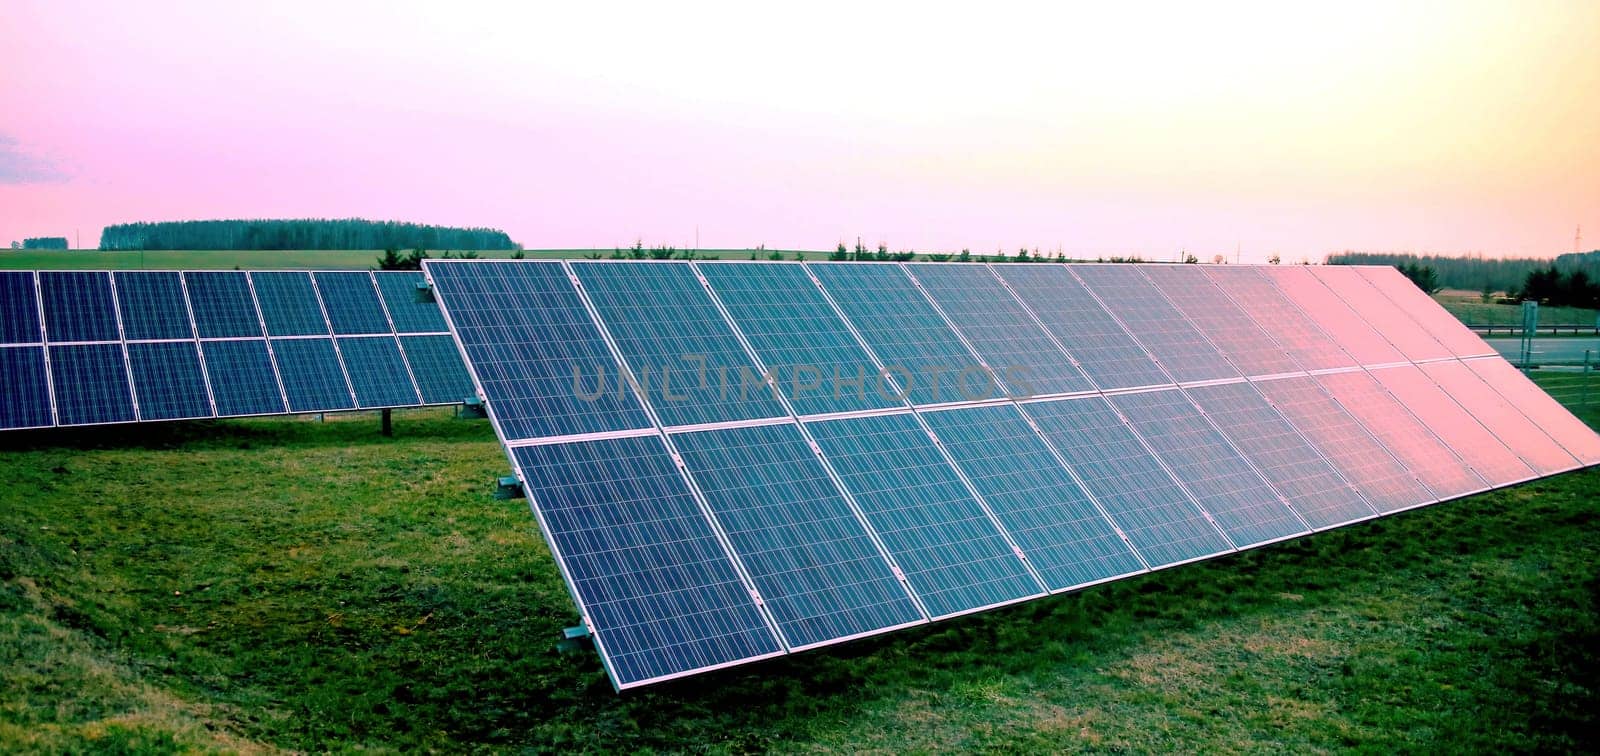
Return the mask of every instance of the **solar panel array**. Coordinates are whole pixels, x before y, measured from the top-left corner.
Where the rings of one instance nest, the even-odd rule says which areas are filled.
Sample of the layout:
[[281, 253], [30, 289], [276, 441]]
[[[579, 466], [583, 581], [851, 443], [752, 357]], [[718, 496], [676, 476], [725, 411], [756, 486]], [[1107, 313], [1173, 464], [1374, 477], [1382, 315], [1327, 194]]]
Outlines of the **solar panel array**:
[[990, 608], [1287, 539], [1599, 462], [1600, 439], [1390, 268], [1312, 267], [522, 261], [428, 262], [424, 265], [575, 601], [617, 688], [627, 688]]
[[473, 385], [436, 302], [416, 300], [420, 272], [275, 271], [0, 271], [0, 430], [450, 404], [472, 398]]

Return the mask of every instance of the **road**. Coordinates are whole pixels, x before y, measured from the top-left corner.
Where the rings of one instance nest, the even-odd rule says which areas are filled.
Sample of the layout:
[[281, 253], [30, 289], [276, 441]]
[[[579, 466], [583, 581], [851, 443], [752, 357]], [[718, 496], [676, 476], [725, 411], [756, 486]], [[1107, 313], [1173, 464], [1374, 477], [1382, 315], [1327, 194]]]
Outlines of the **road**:
[[[1533, 345], [1535, 361], [1547, 363], [1581, 363], [1584, 357], [1585, 350], [1591, 350], [1591, 359], [1600, 363], [1600, 338], [1581, 337], [1565, 338], [1534, 338]], [[1519, 356], [1521, 339], [1496, 337], [1485, 340], [1501, 354], [1514, 362]]]

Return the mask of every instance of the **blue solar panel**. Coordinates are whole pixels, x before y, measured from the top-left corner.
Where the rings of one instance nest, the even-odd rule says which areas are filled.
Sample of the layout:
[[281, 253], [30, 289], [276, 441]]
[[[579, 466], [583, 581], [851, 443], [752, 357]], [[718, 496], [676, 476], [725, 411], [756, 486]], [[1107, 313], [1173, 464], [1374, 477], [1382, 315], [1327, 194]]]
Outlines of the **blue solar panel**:
[[180, 273], [168, 271], [122, 271], [113, 273], [124, 335], [127, 340], [194, 339], [194, 334]]
[[33, 273], [25, 271], [0, 271], [0, 344], [42, 343], [43, 338], [40, 326], [37, 297]]
[[246, 274], [241, 271], [190, 271], [183, 274], [197, 331], [202, 338], [262, 337], [262, 328]]
[[1080, 392], [1092, 389], [1090, 381], [1068, 358], [986, 265], [959, 265], [929, 263], [906, 266], [933, 300], [989, 366], [998, 374], [1012, 396], [1028, 396]]
[[331, 272], [321, 271], [313, 274], [328, 318], [336, 335], [389, 334], [393, 333], [380, 302], [370, 274], [365, 272]]
[[1041, 594], [1041, 589], [977, 500], [968, 491], [911, 414], [898, 414], [825, 421], [806, 425], [933, 618], [951, 615]]
[[803, 647], [922, 621], [923, 616], [796, 427], [785, 424], [686, 433], [674, 436], [674, 443], [791, 647]]
[[1454, 498], [1483, 489], [1488, 485], [1401, 403], [1366, 372], [1350, 372], [1318, 376], [1317, 381], [1343, 407], [1367, 428], [1440, 499]]
[[1482, 424], [1485, 429], [1540, 475], [1551, 475], [1579, 467], [1578, 461], [1542, 429], [1480, 378], [1465, 364], [1452, 360], [1421, 365], [1422, 372]]
[[1227, 552], [1233, 547], [1206, 518], [1104, 400], [1097, 398], [1029, 403], [1022, 405], [1094, 496], [1098, 499], [1152, 568]]
[[1237, 546], [1241, 548], [1308, 532], [1306, 525], [1288, 508], [1250, 466], [1207, 421], [1179, 390], [1117, 395], [1109, 401], [1125, 415], [1148, 444]]
[[1320, 529], [1332, 527], [1375, 515], [1376, 511], [1367, 505], [1356, 487], [1346, 479], [1249, 383], [1233, 383], [1192, 388], [1188, 392], [1206, 414], [1282, 495], [1312, 528]]
[[1106, 265], [1075, 266], [1073, 272], [1122, 323], [1155, 360], [1180, 382], [1236, 377], [1241, 374], [1160, 292], [1141, 272], [1138, 266]]
[[1434, 497], [1415, 475], [1399, 463], [1366, 427], [1342, 407], [1311, 376], [1260, 382], [1257, 387], [1279, 412], [1309, 439], [1322, 455], [1361, 491], [1369, 503], [1379, 511], [1387, 513], [1433, 501]]
[[[759, 381], [759, 371], [687, 262], [637, 265], [606, 263], [573, 264], [574, 270], [616, 344], [664, 425], [671, 426], [788, 416], [770, 388]], [[777, 376], [782, 384], [790, 381], [788, 376]]]
[[363, 408], [390, 407], [401, 407], [420, 403], [417, 391], [412, 382], [395, 337], [346, 337], [338, 339], [338, 346], [359, 406]]
[[1080, 364], [1089, 377], [1102, 389], [1122, 388], [1165, 384], [1171, 382], [1145, 351], [1089, 294], [1065, 266], [1041, 265], [994, 265], [992, 271], [1007, 282], [1020, 300], [1025, 303], [1044, 326]]
[[1280, 347], [1288, 351], [1299, 369], [1316, 370], [1356, 365], [1355, 360], [1347, 353], [1257, 268], [1244, 266], [1204, 266], [1204, 273], [1241, 308], [1245, 311], [1254, 323], [1273, 337]]
[[48, 351], [59, 425], [76, 425], [123, 422], [133, 422], [136, 418], [121, 344], [76, 344], [52, 346]]
[[470, 376], [455, 344], [449, 335], [400, 336], [401, 347], [421, 393], [422, 401], [427, 404], [450, 404], [461, 403], [476, 395]]
[[328, 335], [330, 332], [309, 273], [294, 271], [254, 271], [249, 274], [269, 336], [303, 336]]
[[991, 405], [924, 413], [924, 419], [1052, 590], [1062, 590], [1142, 570], [1143, 565], [1014, 405]]
[[526, 490], [609, 667], [614, 683], [624, 688], [671, 676], [783, 652], [659, 438], [655, 435], [515, 448], [512, 454], [525, 479]]
[[53, 343], [98, 341], [116, 341], [120, 339], [110, 276], [107, 272], [47, 271], [38, 273], [48, 339]]
[[490, 411], [509, 439], [645, 428], [653, 425], [632, 393], [620, 389], [617, 364], [559, 262], [500, 263], [488, 262], [453, 263], [426, 261], [426, 267], [478, 377]]
[[128, 357], [141, 421], [169, 420], [211, 417], [213, 413], [202, 372], [197, 345], [194, 341], [137, 342], [128, 345]]
[[226, 417], [282, 413], [287, 411], [265, 340], [202, 342], [202, 351], [212, 396], [215, 402], [218, 416]]
[[355, 404], [331, 339], [277, 339], [272, 341], [271, 347], [291, 412], [317, 412], [355, 408]]
[[916, 404], [982, 400], [1002, 396], [1002, 390], [899, 265], [871, 263], [819, 265], [809, 267], [885, 367], [905, 389], [909, 382], [909, 397]]
[[49, 388], [43, 346], [17, 346], [13, 347], [0, 347], [0, 429], [13, 429], [53, 426]]
[[[800, 415], [902, 407], [904, 403], [893, 390], [885, 388], [874, 362], [819, 290], [803, 266], [792, 263], [696, 264], [765, 366], [786, 379], [779, 384]], [[806, 386], [814, 379], [818, 385], [815, 390], [797, 391], [794, 384], [797, 377]]]
[[1533, 471], [1500, 440], [1453, 400], [1416, 366], [1376, 370], [1371, 374], [1425, 425], [1432, 431], [1480, 476], [1495, 487], [1523, 480], [1533, 475]]
[[375, 271], [372, 275], [377, 283], [384, 305], [396, 331], [401, 334], [414, 333], [442, 333], [447, 331], [447, 326], [437, 301], [417, 301], [418, 285], [426, 281], [421, 271]]
[[1296, 360], [1205, 275], [1174, 265], [1146, 265], [1139, 268], [1145, 275], [1197, 330], [1201, 332], [1238, 370], [1247, 375], [1268, 375], [1292, 372], [1300, 369]]

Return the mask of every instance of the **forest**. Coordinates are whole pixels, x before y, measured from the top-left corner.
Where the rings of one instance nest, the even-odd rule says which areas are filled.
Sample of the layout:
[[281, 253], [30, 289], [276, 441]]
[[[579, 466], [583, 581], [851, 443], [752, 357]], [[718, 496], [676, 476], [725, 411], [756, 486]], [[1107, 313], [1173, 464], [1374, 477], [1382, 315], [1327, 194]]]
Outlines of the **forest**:
[[359, 250], [405, 248], [471, 250], [507, 250], [519, 248], [504, 231], [490, 228], [464, 228], [351, 218], [347, 219], [257, 219], [143, 222], [112, 225], [103, 230], [99, 249], [111, 251], [128, 250]]
[[68, 238], [64, 237], [36, 237], [24, 239], [18, 246], [15, 242], [12, 246], [31, 250], [38, 249], [50, 249], [65, 250], [69, 248]]

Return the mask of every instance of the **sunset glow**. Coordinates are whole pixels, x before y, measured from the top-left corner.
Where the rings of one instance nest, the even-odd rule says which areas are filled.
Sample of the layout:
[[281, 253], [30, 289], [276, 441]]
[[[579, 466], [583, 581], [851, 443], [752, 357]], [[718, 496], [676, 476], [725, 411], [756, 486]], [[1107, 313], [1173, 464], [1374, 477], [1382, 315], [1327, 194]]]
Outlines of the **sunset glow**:
[[77, 234], [91, 247], [106, 223], [212, 217], [363, 217], [503, 228], [528, 248], [610, 247], [634, 242], [720, 247], [830, 248], [841, 239], [923, 250], [1061, 249], [1077, 256], [1192, 253], [1315, 259], [1341, 249], [1546, 256], [1572, 251], [1575, 226], [1586, 228], [1585, 250], [1600, 242], [1600, 2], [1165, 5], [932, 9], [925, 5], [793, 4], [781, 13], [746, 5], [621, 7], [282, 2], [273, 4], [21, 2], [0, 7], [0, 240]]

